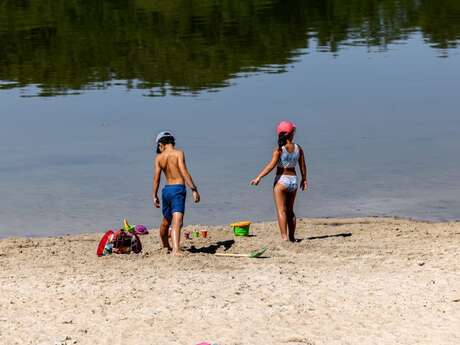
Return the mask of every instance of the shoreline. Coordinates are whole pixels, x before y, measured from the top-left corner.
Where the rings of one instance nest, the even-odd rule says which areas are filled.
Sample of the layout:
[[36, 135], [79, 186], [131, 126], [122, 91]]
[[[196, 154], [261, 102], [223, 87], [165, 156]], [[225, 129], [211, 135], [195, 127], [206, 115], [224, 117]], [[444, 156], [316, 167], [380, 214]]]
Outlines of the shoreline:
[[[208, 228], [208, 239], [181, 240], [188, 252], [184, 257], [176, 258], [160, 249], [158, 234], [155, 230], [141, 238], [144, 249], [142, 254], [114, 255], [98, 258], [94, 252], [102, 233], [36, 238], [14, 237], [0, 240], [0, 284], [2, 291], [0, 298], [0, 334], [6, 344], [167, 344], [194, 345], [202, 341], [215, 342], [220, 345], [281, 344], [300, 345], [376, 343], [383, 344], [460, 344], [458, 322], [460, 315], [460, 264], [458, 249], [460, 242], [460, 221], [438, 222], [417, 221], [392, 217], [299, 219], [297, 236], [300, 243], [281, 243], [276, 223], [267, 221], [251, 225], [252, 238], [234, 238], [228, 226], [208, 226], [188, 225], [185, 229]], [[252, 259], [214, 256], [215, 252], [246, 253], [265, 245], [269, 248], [262, 259]], [[125, 330], [114, 338], [114, 329]]]
[[[351, 221], [363, 219], [379, 221], [391, 220], [400, 221], [406, 221], [420, 223], [436, 224], [449, 223], [460, 223], [460, 219], [427, 219], [405, 216], [381, 215], [366, 215], [364, 216], [330, 216], [308, 217], [298, 217], [299, 220], [305, 220], [313, 222], [320, 221], [346, 220]], [[14, 239], [37, 239], [58, 238], [70, 236], [78, 236], [98, 234], [102, 235], [106, 231], [111, 228], [108, 228], [103, 231], [86, 231], [71, 233], [60, 233], [45, 235], [40, 234], [38, 235], [9, 235], [3, 236], [0, 232], [0, 242], [5, 240]], [[217, 224], [212, 223], [206, 224], [199, 223], [195, 224], [186, 224], [183, 229], [199, 227], [208, 228], [228, 228], [229, 224]], [[253, 222], [251, 220], [251, 224], [259, 224], [276, 223], [276, 220], [272, 219], [261, 219]], [[155, 231], [159, 230], [156, 224], [153, 228], [147, 226], [150, 230]], [[121, 225], [122, 219], [120, 219], [120, 226], [117, 228], [112, 228], [112, 231], [122, 227]]]

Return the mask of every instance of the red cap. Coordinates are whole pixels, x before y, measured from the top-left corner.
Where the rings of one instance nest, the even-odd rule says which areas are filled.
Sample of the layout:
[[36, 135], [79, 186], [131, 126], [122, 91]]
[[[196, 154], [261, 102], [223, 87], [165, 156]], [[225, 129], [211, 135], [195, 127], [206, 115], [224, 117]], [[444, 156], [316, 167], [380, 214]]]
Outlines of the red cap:
[[290, 134], [295, 131], [296, 127], [295, 124], [289, 121], [282, 121], [278, 124], [277, 128], [277, 132], [278, 136], [281, 132], [284, 132], [288, 134]]

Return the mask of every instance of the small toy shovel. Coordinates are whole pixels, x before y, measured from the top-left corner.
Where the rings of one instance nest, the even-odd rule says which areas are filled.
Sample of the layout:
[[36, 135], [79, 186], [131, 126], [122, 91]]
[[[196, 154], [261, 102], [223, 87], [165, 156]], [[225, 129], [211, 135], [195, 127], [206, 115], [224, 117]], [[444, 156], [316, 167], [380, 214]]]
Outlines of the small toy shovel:
[[258, 258], [264, 254], [267, 250], [268, 248], [265, 246], [260, 249], [252, 252], [248, 254], [227, 253], [217, 253], [214, 255], [218, 256], [237, 257], [257, 258]]

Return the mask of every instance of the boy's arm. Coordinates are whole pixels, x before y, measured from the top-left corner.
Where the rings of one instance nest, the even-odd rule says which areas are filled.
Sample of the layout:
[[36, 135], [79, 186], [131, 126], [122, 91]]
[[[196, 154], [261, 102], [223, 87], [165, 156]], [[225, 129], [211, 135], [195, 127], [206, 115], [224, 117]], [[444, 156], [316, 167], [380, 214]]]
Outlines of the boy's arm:
[[261, 179], [270, 173], [276, 166], [280, 156], [280, 152], [278, 148], [275, 148], [272, 154], [272, 157], [270, 161], [262, 170], [256, 178], [251, 181], [251, 185], [258, 185]]
[[160, 207], [160, 202], [158, 197], [158, 193], [160, 181], [161, 173], [161, 166], [160, 168], [158, 157], [156, 157], [155, 162], [153, 181], [152, 197], [153, 201], [155, 207], [158, 208]]
[[301, 189], [304, 190], [304, 191], [308, 189], [307, 170], [304, 153], [303, 149], [299, 146], [300, 148], [300, 157], [299, 161], [301, 176]]
[[187, 186], [191, 189], [193, 193], [193, 197], [195, 202], [199, 202], [200, 200], [200, 196], [198, 192], [197, 188], [193, 181], [192, 177], [188, 171], [185, 160], [185, 155], [183, 151], [180, 151], [179, 162], [179, 168]]

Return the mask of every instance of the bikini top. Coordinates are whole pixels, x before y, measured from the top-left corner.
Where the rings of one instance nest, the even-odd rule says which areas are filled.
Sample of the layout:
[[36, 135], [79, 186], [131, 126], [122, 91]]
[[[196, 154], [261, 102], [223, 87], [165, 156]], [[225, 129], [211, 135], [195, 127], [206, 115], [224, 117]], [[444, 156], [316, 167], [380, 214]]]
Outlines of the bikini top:
[[280, 157], [277, 164], [278, 168], [295, 168], [299, 160], [300, 154], [299, 146], [295, 143], [295, 148], [293, 152], [289, 153], [283, 145], [281, 155]]

